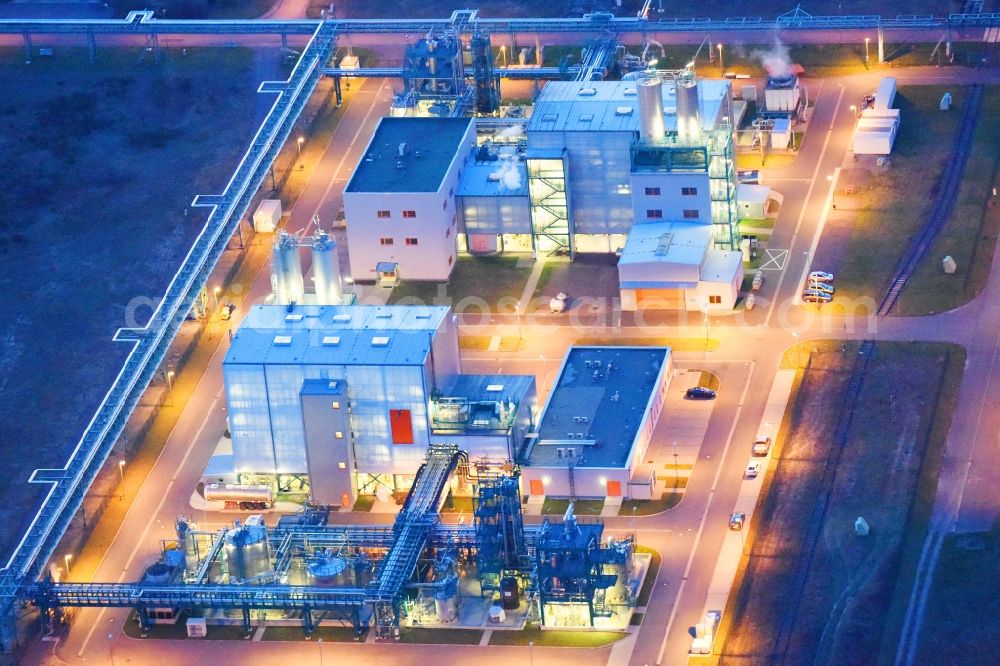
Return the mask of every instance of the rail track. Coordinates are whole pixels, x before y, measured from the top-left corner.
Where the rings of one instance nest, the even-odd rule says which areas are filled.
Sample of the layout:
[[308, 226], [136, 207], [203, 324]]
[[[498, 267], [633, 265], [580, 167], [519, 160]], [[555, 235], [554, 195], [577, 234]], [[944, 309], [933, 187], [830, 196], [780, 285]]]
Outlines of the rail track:
[[792, 585], [787, 596], [787, 605], [779, 626], [770, 663], [789, 663], [788, 654], [791, 638], [797, 622], [800, 603], [830, 502], [837, 470], [853, 419], [854, 411], [858, 403], [871, 358], [877, 353], [877, 345], [873, 340], [863, 342], [853, 366], [850, 380], [842, 395], [841, 408], [837, 418], [832, 444], [824, 466], [816, 501], [813, 507], [799, 556], [796, 560]]
[[953, 153], [943, 173], [940, 186], [936, 194], [930, 214], [923, 226], [912, 239], [906, 252], [900, 260], [890, 280], [889, 287], [877, 310], [878, 316], [887, 316], [897, 304], [901, 292], [911, 277], [920, 261], [925, 255], [947, 221], [954, 207], [971, 150], [976, 124], [980, 113], [984, 89], [982, 85], [974, 85], [963, 113]]

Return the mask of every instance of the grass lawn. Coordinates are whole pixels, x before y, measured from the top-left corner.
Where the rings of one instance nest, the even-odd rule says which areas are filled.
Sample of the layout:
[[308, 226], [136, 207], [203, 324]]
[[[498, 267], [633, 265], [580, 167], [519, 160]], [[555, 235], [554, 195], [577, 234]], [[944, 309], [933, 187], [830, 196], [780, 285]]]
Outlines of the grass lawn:
[[474, 501], [472, 497], [460, 496], [456, 497], [449, 494], [441, 511], [443, 513], [472, 513], [474, 506]]
[[627, 636], [625, 632], [597, 631], [578, 631], [542, 630], [535, 628], [526, 628], [520, 631], [493, 631], [489, 643], [490, 645], [511, 646], [527, 646], [530, 641], [534, 646], [543, 647], [598, 648], [608, 646]]
[[[684, 493], [664, 492], [658, 500], [637, 500], [629, 499], [624, 501], [618, 511], [618, 515], [622, 517], [641, 516], [647, 516], [657, 514], [670, 509], [679, 504]], [[673, 486], [674, 478], [670, 476], [669, 481], [669, 485]]]
[[[604, 504], [604, 500], [586, 499], [578, 499], [574, 501], [574, 515], [600, 515]], [[546, 498], [543, 504], [542, 511], [542, 515], [564, 515], [569, 507], [570, 499], [550, 498]]]
[[530, 268], [517, 268], [517, 257], [507, 256], [493, 256], [481, 257], [461, 256], [448, 282], [405, 282], [393, 289], [389, 299], [389, 304], [419, 304], [452, 305], [456, 312], [497, 311], [513, 313], [530, 274]]
[[[141, 49], [102, 47], [93, 63], [85, 50], [59, 46], [51, 58], [38, 58], [26, 66], [21, 48], [0, 49], [0, 81], [7, 92], [0, 100], [4, 129], [0, 134], [0, 204], [18, 213], [0, 220], [0, 264], [19, 267], [0, 274], [4, 297], [0, 307], [0, 442], [31, 442], [31, 456], [24, 455], [24, 447], [6, 446], [0, 453], [6, 472], [0, 486], [3, 522], [0, 528], [0, 553], [16, 543], [46, 488], [24, 483], [35, 467], [61, 468], [121, 367], [128, 348], [110, 339], [116, 327], [125, 326], [131, 303], [152, 302], [162, 294], [207, 218], [206, 209], [188, 209], [194, 194], [221, 192], [257, 123], [253, 50], [238, 48], [189, 48], [186, 56], [165, 48], [159, 65], [140, 59]], [[143, 321], [151, 311], [140, 305], [134, 312]], [[41, 282], [23, 279], [25, 275], [46, 276]]]
[[1000, 664], [1000, 626], [996, 614], [996, 587], [1000, 557], [1000, 533], [995, 529], [984, 533], [949, 535], [945, 539], [937, 565], [922, 627], [915, 663], [932, 663], [947, 655], [947, 664], [962, 665]]
[[641, 545], [636, 546], [635, 552], [650, 554], [651, 558], [648, 570], [636, 601], [637, 607], [642, 607], [647, 605], [653, 590], [661, 563], [661, 556], [659, 552], [654, 549]]
[[[855, 219], [838, 265], [834, 269], [837, 276], [837, 300], [846, 296], [848, 301], [862, 297], [869, 297], [879, 302], [884, 294], [893, 271], [909, 240], [922, 225], [931, 205], [938, 178], [952, 151], [959, 123], [962, 105], [968, 96], [968, 88], [935, 86], [901, 86], [895, 100], [904, 118], [895, 145], [890, 169], [873, 175], [865, 172], [860, 180], [864, 183], [861, 192], [848, 196], [838, 191], [837, 200]], [[957, 107], [951, 114], [938, 111], [939, 99], [946, 90], [952, 92]]]
[[[261, 640], [266, 641], [280, 641], [303, 642], [308, 640], [312, 642], [355, 642], [357, 637], [353, 627], [345, 626], [320, 626], [315, 629], [311, 637], [307, 638], [302, 627], [284, 626], [267, 626], [264, 631]], [[360, 640], [364, 640], [365, 634], [362, 634]]]
[[376, 499], [374, 495], [358, 495], [352, 509], [352, 510], [359, 512], [370, 512], [374, 504]]
[[718, 339], [710, 338], [707, 341], [703, 338], [676, 338], [622, 337], [590, 337], [575, 340], [572, 344], [582, 346], [666, 346], [677, 352], [692, 352], [713, 351], [719, 348], [720, 343]]
[[478, 645], [483, 635], [483, 631], [472, 629], [449, 629], [401, 627], [399, 642], [410, 644], [443, 644], [466, 645]]
[[[924, 343], [880, 343], [856, 401], [846, 443], [832, 479], [831, 494], [800, 599], [786, 657], [787, 663], [855, 663], [855, 655], [866, 654], [872, 663], [890, 663], [913, 580], [912, 572], [927, 528], [946, 432], [949, 427], [965, 360], [964, 350], [952, 345]], [[816, 342], [810, 364], [787, 411], [788, 435], [783, 437], [776, 468], [760, 501], [747, 542], [749, 556], [741, 565], [746, 572], [735, 586], [727, 607], [721, 663], [747, 663], [773, 656], [778, 630], [788, 611], [787, 595], [797, 593], [792, 580], [816, 503], [840, 410], [830, 407], [843, 401], [858, 344]], [[863, 540], [850, 529], [857, 516], [864, 516], [873, 529]]]
[[[918, 315], [952, 309], [978, 295], [986, 283], [1000, 226], [1000, 206], [991, 189], [1000, 187], [998, 168], [1000, 161], [1000, 87], [993, 86], [986, 89], [972, 148], [954, 210], [941, 233], [922, 260], [900, 296], [896, 310], [899, 314]], [[952, 256], [957, 263], [957, 271], [951, 275], [944, 273], [941, 262], [944, 256]]]

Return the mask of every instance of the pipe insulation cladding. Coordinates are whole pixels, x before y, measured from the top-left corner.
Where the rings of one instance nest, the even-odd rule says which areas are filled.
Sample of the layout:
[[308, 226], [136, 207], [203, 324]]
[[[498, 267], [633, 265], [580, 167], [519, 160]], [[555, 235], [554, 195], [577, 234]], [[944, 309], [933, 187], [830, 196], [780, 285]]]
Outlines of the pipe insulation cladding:
[[648, 70], [642, 73], [636, 79], [640, 124], [640, 138], [643, 143], [659, 143], [663, 142], [665, 135], [664, 117], [662, 95], [662, 84], [660, 76], [655, 70]]

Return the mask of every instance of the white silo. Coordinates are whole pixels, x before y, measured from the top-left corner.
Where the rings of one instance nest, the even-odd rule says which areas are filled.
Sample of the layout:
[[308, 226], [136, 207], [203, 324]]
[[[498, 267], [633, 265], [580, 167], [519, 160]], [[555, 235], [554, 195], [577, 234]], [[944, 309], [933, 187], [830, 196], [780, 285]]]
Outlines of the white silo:
[[663, 111], [662, 88], [660, 76], [655, 70], [647, 70], [639, 75], [636, 79], [637, 93], [640, 122], [640, 138], [643, 143], [659, 143], [664, 140], [665, 132]]
[[285, 232], [280, 232], [274, 242], [272, 253], [272, 286], [277, 304], [301, 303], [304, 292], [304, 284], [301, 260], [299, 254], [297, 238]]
[[677, 129], [679, 137], [682, 141], [690, 141], [697, 140], [701, 133], [701, 126], [699, 106], [699, 98], [697, 82], [694, 72], [686, 70], [676, 78], [676, 101]]
[[316, 305], [337, 305], [342, 303], [342, 291], [339, 262], [336, 243], [326, 232], [317, 229], [312, 240], [312, 261], [316, 300]]

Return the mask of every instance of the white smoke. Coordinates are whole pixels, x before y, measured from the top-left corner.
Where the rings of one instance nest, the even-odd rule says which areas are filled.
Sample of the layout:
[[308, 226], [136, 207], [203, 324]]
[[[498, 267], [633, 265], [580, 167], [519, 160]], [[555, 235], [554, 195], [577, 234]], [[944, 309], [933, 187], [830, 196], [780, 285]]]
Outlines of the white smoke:
[[519, 124], [515, 124], [503, 128], [495, 134], [497, 139], [512, 139], [521, 137], [523, 134], [523, 127]]
[[491, 177], [499, 181], [503, 187], [509, 190], [519, 190], [522, 186], [523, 182], [521, 172], [519, 168], [519, 160], [515, 157], [509, 157], [499, 161], [497, 170], [492, 173]]
[[770, 77], [777, 78], [787, 77], [792, 75], [792, 64], [788, 47], [783, 44], [778, 37], [775, 37], [773, 47], [768, 51], [757, 50], [751, 51], [751, 56], [759, 60]]

